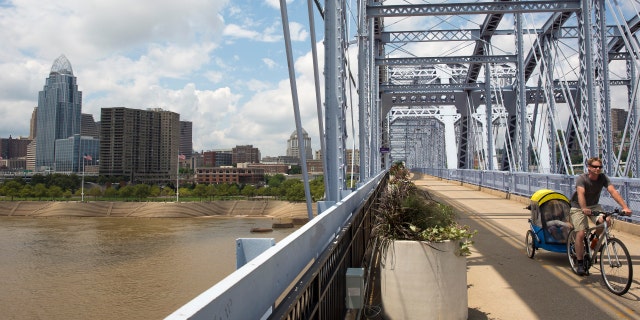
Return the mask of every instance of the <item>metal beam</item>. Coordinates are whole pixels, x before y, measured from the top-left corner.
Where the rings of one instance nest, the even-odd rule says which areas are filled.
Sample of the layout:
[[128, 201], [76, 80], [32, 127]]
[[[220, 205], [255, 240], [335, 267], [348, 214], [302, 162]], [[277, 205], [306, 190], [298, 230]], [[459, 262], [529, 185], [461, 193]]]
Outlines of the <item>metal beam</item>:
[[564, 0], [562, 1], [538, 1], [516, 2], [495, 2], [461, 3], [426, 4], [412, 5], [376, 5], [367, 7], [367, 15], [375, 17], [425, 16], [461, 15], [493, 14], [524, 13], [567, 11], [578, 11], [580, 7], [578, 0]]
[[503, 63], [516, 62], [517, 55], [494, 55], [488, 56], [454, 56], [432, 57], [401, 58], [380, 58], [376, 59], [376, 65], [388, 65], [392, 66], [403, 65], [425, 65], [442, 64], [465, 63]]

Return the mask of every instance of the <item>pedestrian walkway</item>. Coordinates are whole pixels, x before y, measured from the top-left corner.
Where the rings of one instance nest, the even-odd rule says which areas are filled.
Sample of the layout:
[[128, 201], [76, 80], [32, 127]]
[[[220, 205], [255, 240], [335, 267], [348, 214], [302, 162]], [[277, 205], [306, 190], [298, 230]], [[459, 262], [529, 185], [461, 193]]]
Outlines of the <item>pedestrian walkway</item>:
[[460, 223], [465, 224], [478, 231], [471, 253], [467, 260], [467, 271], [469, 319], [585, 319], [640, 319], [640, 236], [614, 230], [615, 235], [623, 241], [629, 249], [635, 268], [633, 284], [628, 293], [620, 297], [609, 292], [602, 281], [599, 267], [592, 267], [590, 276], [580, 277], [571, 272], [566, 255], [539, 250], [532, 260], [525, 253], [524, 236], [529, 227], [528, 220], [530, 213], [526, 208], [529, 198], [519, 197], [508, 198], [504, 193], [481, 191], [478, 187], [462, 185], [458, 182], [444, 180], [429, 176], [416, 177], [415, 184], [426, 190], [436, 200], [453, 206], [459, 213]]

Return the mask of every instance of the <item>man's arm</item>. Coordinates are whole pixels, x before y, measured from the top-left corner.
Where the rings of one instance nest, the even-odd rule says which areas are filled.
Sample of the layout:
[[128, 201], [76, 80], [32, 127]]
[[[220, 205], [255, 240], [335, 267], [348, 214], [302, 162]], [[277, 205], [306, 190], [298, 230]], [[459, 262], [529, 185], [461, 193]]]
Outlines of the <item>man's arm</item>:
[[588, 208], [586, 204], [585, 193], [585, 188], [582, 186], [576, 186], [576, 191], [578, 202], [582, 211], [585, 215], [589, 216], [593, 213], [591, 213], [591, 209]]
[[632, 211], [631, 210], [627, 205], [625, 201], [621, 196], [614, 186], [610, 183], [607, 188], [607, 190], [615, 201], [622, 207], [622, 212], [629, 216], [630, 216]]

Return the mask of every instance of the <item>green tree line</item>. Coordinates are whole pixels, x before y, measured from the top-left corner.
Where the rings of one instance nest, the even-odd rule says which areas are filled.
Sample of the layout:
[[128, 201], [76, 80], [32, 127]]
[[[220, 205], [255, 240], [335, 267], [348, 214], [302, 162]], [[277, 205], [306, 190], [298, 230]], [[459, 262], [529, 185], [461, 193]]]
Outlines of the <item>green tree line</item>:
[[[164, 186], [141, 184], [132, 185], [125, 183], [123, 179], [99, 177], [85, 178], [85, 186], [83, 191], [81, 184], [81, 178], [76, 175], [64, 175], [60, 174], [44, 175], [35, 174], [28, 183], [24, 178], [17, 178], [0, 183], [0, 196], [7, 200], [68, 200], [72, 198], [81, 197], [84, 190], [84, 199], [112, 201], [165, 201], [176, 197], [175, 187], [172, 185]], [[300, 179], [288, 179], [282, 174], [266, 175], [264, 186], [229, 184], [191, 184], [181, 185], [178, 196], [181, 201], [207, 201], [244, 198], [266, 197], [280, 200], [295, 201], [305, 201], [304, 184]], [[323, 177], [319, 177], [310, 181], [310, 192], [314, 201], [322, 200], [324, 196], [324, 184]]]

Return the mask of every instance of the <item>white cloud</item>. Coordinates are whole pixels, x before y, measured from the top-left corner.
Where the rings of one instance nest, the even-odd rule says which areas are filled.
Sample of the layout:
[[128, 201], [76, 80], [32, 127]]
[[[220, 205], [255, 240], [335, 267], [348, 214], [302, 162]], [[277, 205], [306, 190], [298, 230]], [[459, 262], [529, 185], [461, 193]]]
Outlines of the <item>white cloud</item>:
[[299, 23], [295, 22], [290, 22], [289, 25], [291, 36], [292, 41], [305, 41], [309, 35], [304, 26]]
[[274, 60], [267, 58], [263, 58], [262, 60], [265, 65], [270, 69], [273, 69], [277, 64]]
[[[280, 9], [280, 0], [265, 0], [265, 3], [269, 6], [278, 9]], [[289, 4], [293, 2], [293, 0], [287, 0], [286, 3]]]
[[263, 42], [274, 42], [278, 41], [283, 38], [281, 35], [276, 33], [274, 28], [270, 27], [266, 28], [263, 32], [260, 32], [248, 29], [236, 24], [229, 24], [224, 28], [223, 35], [227, 37], [233, 38], [246, 39]]

